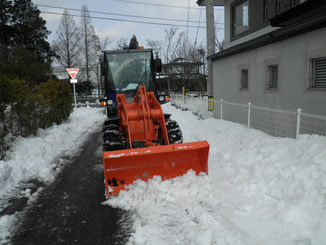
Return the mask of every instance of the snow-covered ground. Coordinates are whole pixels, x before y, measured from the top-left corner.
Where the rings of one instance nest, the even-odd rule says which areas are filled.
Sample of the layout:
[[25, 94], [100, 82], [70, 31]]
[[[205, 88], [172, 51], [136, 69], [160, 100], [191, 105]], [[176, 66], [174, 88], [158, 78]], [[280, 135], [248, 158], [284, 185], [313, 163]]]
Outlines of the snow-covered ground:
[[121, 192], [118, 197], [110, 199], [107, 204], [133, 212], [134, 232], [129, 241], [130, 244], [196, 244], [201, 245], [216, 244], [225, 245], [229, 244], [236, 245], [244, 244], [249, 245], [277, 244], [288, 245], [326, 245], [326, 137], [302, 135], [298, 140], [272, 137], [261, 132], [235, 123], [213, 119], [199, 120], [188, 111], [184, 112], [167, 104], [163, 106], [165, 112], [173, 114], [172, 118], [178, 122], [183, 132], [185, 142], [197, 141], [206, 139], [210, 144], [209, 167], [209, 176], [196, 176], [191, 170], [187, 175], [163, 182], [158, 176], [148, 182], [136, 181], [129, 191]]
[[[66, 162], [65, 158], [69, 158], [77, 153], [80, 147], [89, 134], [101, 126], [106, 117], [104, 113], [103, 109], [87, 108], [77, 108], [70, 116], [69, 121], [60, 125], [56, 125], [46, 130], [39, 130], [38, 135], [34, 137], [24, 138], [18, 138], [8, 155], [6, 161], [0, 161], [0, 213], [8, 204], [8, 200], [17, 196], [25, 196], [33, 199], [28, 188], [23, 191], [19, 191], [21, 185], [31, 180], [36, 179], [41, 182], [46, 184], [54, 180], [56, 175], [62, 168]], [[11, 227], [16, 218], [16, 215], [5, 215], [0, 218], [0, 244], [5, 243], [10, 235]]]
[[[162, 182], [158, 176], [148, 182], [136, 181], [128, 192], [121, 192], [117, 198], [112, 198], [108, 204], [132, 211], [134, 232], [128, 243], [133, 244], [181, 244], [256, 245], [326, 245], [326, 137], [302, 135], [298, 140], [272, 137], [253, 129], [249, 129], [241, 125], [214, 119], [199, 120], [188, 111], [181, 111], [168, 104], [162, 106], [165, 112], [173, 114], [172, 118], [177, 120], [183, 132], [185, 143], [205, 139], [210, 143], [209, 175], [196, 176], [191, 171], [184, 176]], [[22, 183], [36, 178], [46, 183], [53, 180], [64, 161], [65, 156], [73, 156], [89, 133], [98, 128], [105, 118], [101, 110], [89, 108], [79, 108], [72, 114], [69, 122], [40, 132], [36, 137], [18, 139], [7, 161], [0, 161], [0, 207], [5, 208], [6, 200], [17, 193], [16, 188]], [[0, 217], [0, 245], [10, 234], [10, 224], [15, 220], [16, 215]], [[20, 195], [28, 195], [28, 191]]]

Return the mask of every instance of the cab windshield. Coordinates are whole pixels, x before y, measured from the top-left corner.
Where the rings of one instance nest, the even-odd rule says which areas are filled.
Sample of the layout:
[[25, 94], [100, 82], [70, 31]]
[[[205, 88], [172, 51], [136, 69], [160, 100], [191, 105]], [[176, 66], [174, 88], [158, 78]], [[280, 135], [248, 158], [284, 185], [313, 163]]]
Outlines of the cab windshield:
[[139, 52], [131, 52], [107, 53], [108, 67], [108, 87], [111, 92], [122, 93], [134, 92], [139, 84], [145, 85], [147, 90], [153, 91], [153, 87], [151, 68], [151, 51], [142, 52], [138, 51]]

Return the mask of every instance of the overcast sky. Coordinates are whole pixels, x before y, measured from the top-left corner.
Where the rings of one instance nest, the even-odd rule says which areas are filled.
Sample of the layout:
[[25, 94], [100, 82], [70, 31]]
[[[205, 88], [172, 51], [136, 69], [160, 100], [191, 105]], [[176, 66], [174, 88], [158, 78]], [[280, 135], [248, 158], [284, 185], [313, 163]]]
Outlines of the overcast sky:
[[[52, 44], [52, 40], [56, 38], [56, 32], [58, 28], [60, 20], [62, 16], [43, 12], [62, 13], [64, 8], [81, 9], [83, 5], [87, 6], [89, 11], [95, 11], [109, 13], [105, 14], [90, 12], [95, 30], [101, 39], [108, 37], [114, 40], [111, 46], [113, 49], [116, 45], [115, 41], [126, 37], [129, 41], [133, 34], [137, 37], [139, 44], [146, 48], [146, 39], [159, 40], [164, 40], [164, 30], [169, 30], [171, 26], [158, 25], [139, 23], [135, 23], [112, 20], [104, 19], [97, 19], [93, 17], [107, 18], [146, 22], [179, 25], [185, 26], [177, 29], [186, 33], [188, 29], [188, 38], [194, 43], [197, 35], [197, 44], [201, 43], [206, 44], [206, 29], [202, 28], [198, 28], [198, 25], [206, 27], [206, 20], [205, 7], [200, 7], [196, 4], [196, 0], [102, 0], [94, 0], [90, 1], [84, 0], [33, 0], [33, 4], [38, 4], [59, 7], [61, 8], [54, 8], [37, 5], [42, 12], [41, 16], [47, 21], [47, 28], [52, 32], [48, 41]], [[223, 8], [219, 7], [215, 7], [215, 21], [218, 32], [219, 40], [223, 39], [224, 34], [223, 25], [224, 19], [223, 12]], [[182, 20], [185, 22], [143, 18], [128, 17], [123, 15], [134, 15], [148, 17], [172, 19]], [[80, 11], [68, 10], [70, 14], [80, 16]], [[74, 17], [77, 24], [79, 24], [79, 17]], [[189, 17], [188, 28], [187, 25], [188, 13]], [[169, 5], [167, 6], [157, 6], [159, 5]]]

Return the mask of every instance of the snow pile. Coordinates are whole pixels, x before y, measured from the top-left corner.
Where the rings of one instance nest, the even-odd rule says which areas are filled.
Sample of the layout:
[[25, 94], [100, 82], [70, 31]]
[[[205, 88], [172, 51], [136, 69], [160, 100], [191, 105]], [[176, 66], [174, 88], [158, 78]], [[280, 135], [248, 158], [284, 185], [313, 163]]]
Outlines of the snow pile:
[[[133, 216], [135, 233], [128, 243], [135, 244], [174, 244], [188, 244], [209, 245], [213, 239], [220, 244], [237, 244], [239, 238], [231, 236], [228, 231], [215, 220], [210, 213], [212, 208], [209, 203], [213, 201], [213, 189], [208, 176], [204, 175], [196, 176], [194, 171], [191, 170], [183, 176], [168, 180], [162, 182], [161, 177], [156, 176], [147, 183], [140, 180], [135, 181], [128, 192], [122, 191], [118, 198], [113, 198], [105, 202], [115, 207], [121, 207], [129, 211], [137, 211]], [[218, 231], [218, 235], [212, 232]]]
[[[84, 141], [91, 132], [100, 127], [105, 119], [105, 115], [103, 109], [85, 108], [76, 108], [70, 117], [69, 121], [60, 125], [56, 125], [46, 130], [39, 130], [38, 135], [34, 137], [24, 138], [18, 138], [10, 153], [5, 161], [0, 161], [0, 212], [8, 205], [9, 199], [18, 194], [18, 188], [23, 182], [27, 182], [33, 179], [37, 179], [43, 183], [47, 183], [54, 180], [55, 176], [64, 161], [62, 158], [73, 156], [78, 150]], [[0, 240], [8, 235], [6, 231], [13, 218], [9, 216], [4, 216], [0, 218]]]
[[9, 244], [11, 234], [9, 231], [9, 227], [10, 227], [17, 221], [15, 215], [5, 215], [0, 218], [0, 244]]
[[297, 140], [285, 138], [275, 138], [253, 129], [249, 129], [242, 125], [215, 119], [198, 120], [188, 111], [182, 112], [167, 104], [163, 108], [166, 113], [172, 113], [172, 118], [178, 122], [182, 130], [185, 143], [205, 139], [210, 143], [209, 176], [195, 176], [191, 171], [185, 176], [162, 182], [158, 176], [147, 183], [139, 181], [133, 184], [128, 192], [122, 192], [118, 197], [110, 199], [107, 203], [114, 206], [134, 211], [134, 233], [129, 242], [131, 244], [258, 244], [326, 245], [326, 137], [304, 135]]

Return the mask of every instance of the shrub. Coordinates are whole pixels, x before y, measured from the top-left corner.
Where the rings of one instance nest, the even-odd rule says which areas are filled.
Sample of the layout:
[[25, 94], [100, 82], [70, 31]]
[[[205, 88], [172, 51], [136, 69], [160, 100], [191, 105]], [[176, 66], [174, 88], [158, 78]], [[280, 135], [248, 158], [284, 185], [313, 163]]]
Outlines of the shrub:
[[76, 85], [76, 93], [79, 95], [90, 95], [92, 91], [95, 87], [92, 83], [91, 81], [81, 81], [83, 82], [78, 82]]
[[60, 81], [49, 81], [41, 83], [34, 88], [31, 88], [25, 80], [4, 78], [6, 77], [0, 77], [0, 159], [4, 159], [5, 153], [9, 147], [9, 142], [11, 138], [19, 135], [24, 137], [37, 134], [38, 128], [46, 128], [52, 126], [54, 123], [59, 124], [68, 119], [72, 110], [72, 101], [73, 99], [69, 83]]
[[50, 126], [54, 123], [59, 124], [64, 121], [68, 119], [73, 108], [72, 105], [73, 99], [69, 83], [64, 81], [56, 81], [52, 80], [50, 81], [44, 82], [40, 84], [36, 87], [36, 91], [42, 96], [45, 105], [44, 117], [40, 127], [45, 128]]

